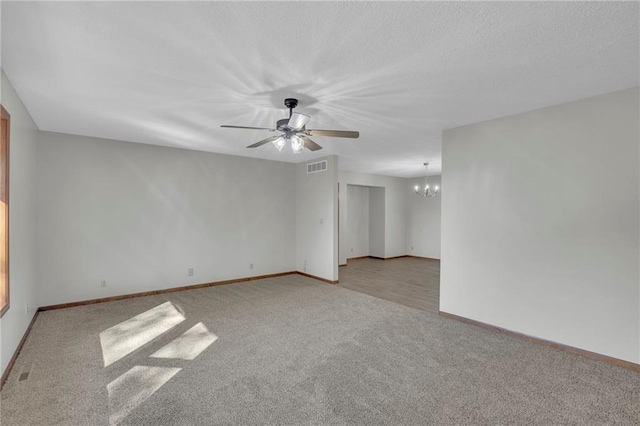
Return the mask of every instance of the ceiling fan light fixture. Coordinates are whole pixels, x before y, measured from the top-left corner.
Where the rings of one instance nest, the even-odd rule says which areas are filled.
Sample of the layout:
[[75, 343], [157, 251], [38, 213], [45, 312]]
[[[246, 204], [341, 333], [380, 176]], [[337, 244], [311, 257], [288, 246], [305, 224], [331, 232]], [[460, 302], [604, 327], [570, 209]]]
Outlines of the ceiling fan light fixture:
[[291, 129], [299, 130], [303, 128], [309, 120], [310, 118], [309, 116], [299, 113], [292, 113], [288, 123], [288, 127]]
[[279, 152], [282, 151], [283, 147], [285, 146], [286, 142], [285, 138], [281, 136], [272, 142], [274, 146], [278, 149]]
[[303, 140], [299, 137], [295, 135], [290, 138], [291, 142], [291, 145], [293, 153], [296, 154], [301, 153], [304, 148], [304, 144]]

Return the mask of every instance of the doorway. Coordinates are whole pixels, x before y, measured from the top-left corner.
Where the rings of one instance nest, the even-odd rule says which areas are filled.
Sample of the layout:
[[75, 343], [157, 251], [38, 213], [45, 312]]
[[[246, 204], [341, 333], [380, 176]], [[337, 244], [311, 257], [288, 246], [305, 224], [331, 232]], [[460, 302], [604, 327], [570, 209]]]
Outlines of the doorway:
[[[338, 247], [339, 247], [339, 286], [344, 288], [387, 300], [407, 306], [437, 313], [439, 309], [439, 301], [440, 263], [438, 259], [421, 257], [423, 246], [433, 242], [428, 236], [428, 229], [423, 233], [425, 214], [436, 219], [439, 237], [439, 216], [425, 210], [424, 199], [407, 198], [405, 207], [407, 214], [397, 215], [397, 209], [391, 209], [392, 217], [386, 218], [386, 187], [347, 184], [340, 187]], [[406, 248], [400, 254], [397, 246], [399, 235], [403, 236], [410, 229], [412, 238], [405, 236], [404, 244]], [[389, 236], [391, 246], [386, 247], [387, 237], [386, 232], [393, 232], [395, 228], [396, 235]], [[393, 225], [387, 231], [386, 224], [390, 218]], [[425, 206], [429, 209], [435, 208], [439, 211], [439, 202], [437, 206]], [[414, 195], [411, 186], [407, 195]], [[404, 224], [398, 224], [399, 220], [405, 220]], [[390, 249], [390, 257], [386, 256]]]
[[345, 211], [340, 213], [344, 221], [339, 234], [340, 258], [340, 265], [345, 265], [349, 259], [355, 259], [369, 257], [385, 258], [385, 188], [347, 184], [345, 202], [339, 207]]

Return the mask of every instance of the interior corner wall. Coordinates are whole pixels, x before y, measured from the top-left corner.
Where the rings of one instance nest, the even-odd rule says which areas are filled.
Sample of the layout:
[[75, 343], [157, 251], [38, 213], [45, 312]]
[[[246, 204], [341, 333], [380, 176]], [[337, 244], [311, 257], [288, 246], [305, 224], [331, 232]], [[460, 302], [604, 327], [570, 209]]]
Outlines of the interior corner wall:
[[406, 188], [409, 183], [408, 179], [340, 170], [338, 177], [340, 188], [340, 241], [339, 264], [346, 264], [349, 248], [345, 235], [347, 221], [346, 210], [341, 206], [348, 205], [346, 185], [357, 185], [371, 187], [384, 188], [384, 255], [379, 257], [392, 257], [406, 255]]
[[[425, 198], [415, 194], [415, 186], [424, 187], [424, 178], [410, 179], [406, 189], [407, 193], [407, 245], [406, 252], [410, 255], [435, 259], [441, 259], [441, 201], [443, 194], [430, 198]], [[429, 176], [428, 180], [431, 186], [441, 186], [441, 178], [438, 174], [437, 176]]]
[[347, 247], [348, 249], [347, 256], [348, 258], [369, 256], [370, 227], [369, 226], [370, 209], [369, 194], [370, 190], [369, 187], [352, 185], [347, 185], [347, 204], [345, 208], [347, 212], [347, 220], [345, 228], [345, 237], [347, 240]]
[[640, 210], [639, 151], [639, 90], [635, 88], [445, 131], [443, 136], [441, 310], [510, 330], [640, 364], [639, 214]]
[[327, 160], [327, 171], [307, 174], [307, 162], [297, 164], [296, 179], [296, 266], [298, 271], [332, 281], [338, 281], [338, 181], [337, 156], [329, 156], [313, 160], [313, 162]]
[[10, 306], [0, 321], [0, 369], [3, 374], [7, 366], [35, 313], [37, 306], [36, 275], [36, 193], [37, 138], [39, 130], [2, 70], [1, 75], [0, 102], [10, 115], [10, 132], [9, 221], [9, 268]]
[[[295, 177], [295, 165], [287, 163], [40, 131], [38, 149], [38, 277], [41, 306], [282, 272], [295, 271]], [[187, 275], [191, 267], [194, 275]]]

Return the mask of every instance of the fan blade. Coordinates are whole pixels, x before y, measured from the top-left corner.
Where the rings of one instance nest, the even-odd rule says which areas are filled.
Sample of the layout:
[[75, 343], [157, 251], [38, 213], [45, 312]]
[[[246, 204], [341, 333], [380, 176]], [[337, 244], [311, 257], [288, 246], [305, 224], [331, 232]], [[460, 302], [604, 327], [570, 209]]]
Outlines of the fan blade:
[[304, 146], [311, 151], [316, 151], [322, 149], [322, 147], [307, 137], [302, 135], [300, 136], [304, 142]]
[[263, 130], [267, 130], [272, 132], [276, 130], [276, 129], [267, 128], [257, 127], [237, 126], [231, 125], [221, 125], [222, 128], [229, 128], [244, 129]]
[[308, 130], [307, 133], [311, 136], [326, 136], [330, 137], [353, 138], [359, 138], [359, 131], [351, 131], [329, 130]]
[[306, 124], [310, 118], [309, 116], [303, 114], [297, 113], [294, 112], [291, 117], [289, 121], [287, 126], [291, 129], [295, 130], [299, 130], [303, 128]]
[[247, 148], [256, 148], [263, 145], [274, 141], [280, 137], [279, 135], [277, 136], [273, 136], [262, 140], [258, 142], [251, 145], [247, 146]]

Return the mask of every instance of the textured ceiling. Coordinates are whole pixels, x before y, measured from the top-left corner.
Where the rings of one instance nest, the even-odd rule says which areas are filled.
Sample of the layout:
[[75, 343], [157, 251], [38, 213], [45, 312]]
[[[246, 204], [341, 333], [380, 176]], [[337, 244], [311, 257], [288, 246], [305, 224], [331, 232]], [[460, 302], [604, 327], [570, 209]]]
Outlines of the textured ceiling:
[[[339, 155], [341, 169], [407, 177], [422, 176], [424, 161], [432, 162], [434, 173], [441, 169], [441, 130], [639, 85], [638, 2], [551, 2], [404, 2], [275, 2], [116, 3], [74, 2], [13, 3], [2, 1], [2, 67], [41, 130], [69, 133], [293, 162], [299, 162], [331, 154]], [[284, 97], [296, 97], [301, 101], [297, 110], [312, 116], [308, 128], [359, 130], [361, 139], [313, 138], [325, 148], [315, 153], [278, 153], [271, 144], [252, 151], [244, 147], [272, 134], [267, 132], [219, 128], [223, 124], [269, 127], [288, 114], [283, 105]]]

